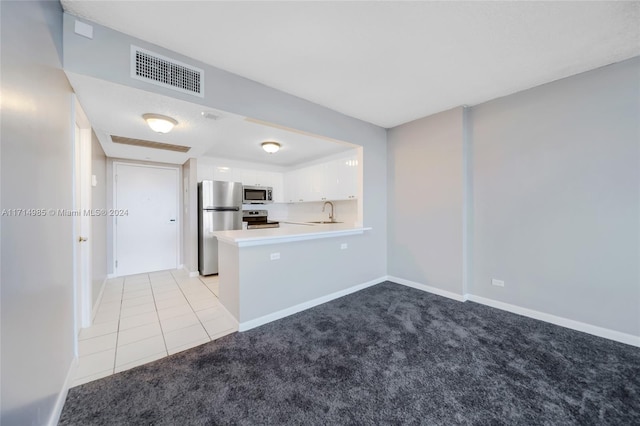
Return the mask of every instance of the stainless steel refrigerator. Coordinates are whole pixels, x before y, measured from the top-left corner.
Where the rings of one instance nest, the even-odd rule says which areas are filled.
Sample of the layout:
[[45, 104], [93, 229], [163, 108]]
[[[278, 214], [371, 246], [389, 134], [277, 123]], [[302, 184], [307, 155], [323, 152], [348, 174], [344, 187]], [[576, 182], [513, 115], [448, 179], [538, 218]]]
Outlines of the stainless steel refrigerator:
[[216, 231], [242, 229], [242, 183], [238, 182], [208, 181], [203, 181], [198, 184], [199, 236], [199, 271], [201, 275], [218, 274], [218, 240], [212, 233]]

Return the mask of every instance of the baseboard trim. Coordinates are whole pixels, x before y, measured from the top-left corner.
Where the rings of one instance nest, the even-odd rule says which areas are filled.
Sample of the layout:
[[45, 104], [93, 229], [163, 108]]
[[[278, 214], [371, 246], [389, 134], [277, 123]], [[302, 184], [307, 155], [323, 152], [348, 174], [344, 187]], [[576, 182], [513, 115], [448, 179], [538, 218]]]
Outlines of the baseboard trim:
[[297, 313], [347, 295], [364, 289], [380, 283], [386, 281], [387, 277], [384, 276], [379, 278], [360, 284], [305, 302], [293, 306], [255, 319], [239, 323], [238, 328], [240, 332], [243, 332]]
[[393, 282], [445, 297], [462, 302], [471, 301], [502, 310], [534, 319], [554, 324], [563, 327], [586, 333], [633, 346], [640, 347], [640, 336], [633, 335], [589, 324], [526, 308], [471, 294], [466, 294], [462, 295], [393, 276], [387, 276], [386, 279]]
[[640, 337], [593, 325], [538, 311], [475, 295], [469, 295], [468, 300], [488, 306], [520, 315], [550, 323], [567, 328], [630, 345], [640, 347]]
[[194, 271], [191, 271], [186, 267], [182, 265], [180, 269], [184, 270], [188, 275], [191, 278], [197, 277], [200, 275], [198, 270]]
[[48, 423], [46, 423], [50, 426], [55, 426], [58, 424], [66, 399], [73, 377], [77, 368], [78, 358], [74, 357], [72, 360], [67, 372], [67, 374], [64, 382], [62, 388], [59, 393]]
[[401, 278], [393, 276], [387, 276], [386, 279], [395, 283], [410, 287], [427, 292], [462, 302], [466, 301], [469, 295], [465, 294], [459, 294], [445, 290], [423, 284]]

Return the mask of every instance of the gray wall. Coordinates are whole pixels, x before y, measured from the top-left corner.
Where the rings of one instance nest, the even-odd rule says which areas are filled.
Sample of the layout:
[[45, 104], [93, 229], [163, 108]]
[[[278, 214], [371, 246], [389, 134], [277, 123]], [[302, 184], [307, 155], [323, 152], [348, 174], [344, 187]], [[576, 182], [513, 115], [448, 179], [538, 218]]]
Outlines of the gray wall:
[[[1, 409], [0, 423], [4, 425], [42, 425], [48, 422], [74, 356], [74, 319], [72, 257], [73, 240], [72, 217], [16, 217], [2, 216], [1, 221]], [[15, 2], [1, 1], [1, 70], [2, 76], [0, 205], [2, 209], [72, 208], [73, 136], [72, 91], [61, 68], [60, 60], [62, 12], [59, 2]]]
[[[92, 302], [95, 306], [103, 284], [107, 276], [107, 216], [93, 216], [91, 219], [92, 235], [91, 233], [92, 247]], [[107, 180], [106, 166], [107, 158], [95, 134], [92, 131], [92, 156], [91, 173], [96, 176], [97, 184], [92, 190], [91, 198], [92, 202], [92, 209], [106, 209], [107, 203], [106, 202]]]
[[[474, 259], [473, 294], [631, 334], [640, 335], [640, 277], [639, 273], [640, 209], [640, 57], [568, 78], [477, 106], [472, 109], [474, 212]], [[505, 288], [491, 286], [491, 277], [505, 280]]]
[[[358, 235], [345, 236], [239, 248], [230, 244], [220, 243], [220, 300], [241, 324], [351, 287], [355, 285], [370, 282], [368, 270], [352, 267], [360, 261], [361, 253], [366, 250], [367, 240]], [[279, 253], [281, 258], [275, 261], [270, 259], [271, 253]], [[341, 243], [347, 243], [347, 249], [341, 249]], [[238, 300], [242, 300], [242, 305], [238, 305]]]
[[[292, 128], [364, 146], [364, 225], [372, 227], [373, 231], [367, 233], [361, 237], [367, 241], [357, 262], [353, 267], [366, 272], [369, 280], [386, 275], [387, 256], [386, 251], [386, 129], [349, 117], [321, 106], [183, 56], [94, 23], [94, 40], [79, 36], [74, 33], [75, 16], [64, 14], [64, 56], [65, 70], [107, 80], [124, 85], [152, 91], [206, 106]], [[131, 43], [138, 46], [201, 68], [205, 70], [205, 98], [200, 98], [184, 94], [129, 78], [130, 63], [129, 59]]]
[[[633, 335], [640, 335], [640, 128], [640, 57], [629, 60], [472, 107], [467, 122], [454, 109], [389, 130], [389, 274], [452, 292], [452, 283], [465, 281], [458, 271], [468, 265], [469, 282], [462, 292]], [[492, 286], [492, 278], [505, 280], [505, 288]], [[464, 238], [468, 239], [471, 249], [460, 245]]]
[[463, 152], [463, 124], [464, 108], [455, 109], [424, 118], [390, 129], [388, 133], [388, 243], [389, 275], [427, 285], [463, 296], [463, 197], [464, 185]]

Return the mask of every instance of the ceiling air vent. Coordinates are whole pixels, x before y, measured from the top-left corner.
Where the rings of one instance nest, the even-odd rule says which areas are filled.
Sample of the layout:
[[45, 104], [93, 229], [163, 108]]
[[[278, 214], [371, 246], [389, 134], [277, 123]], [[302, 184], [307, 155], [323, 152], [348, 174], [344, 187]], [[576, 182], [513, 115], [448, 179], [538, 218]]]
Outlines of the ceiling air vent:
[[201, 97], [204, 97], [204, 72], [201, 68], [194, 67], [132, 45], [131, 48], [131, 77], [140, 80], [167, 88]]
[[179, 152], [185, 153], [189, 151], [191, 147], [157, 142], [125, 137], [111, 135], [112, 142], [122, 144], [157, 149]]

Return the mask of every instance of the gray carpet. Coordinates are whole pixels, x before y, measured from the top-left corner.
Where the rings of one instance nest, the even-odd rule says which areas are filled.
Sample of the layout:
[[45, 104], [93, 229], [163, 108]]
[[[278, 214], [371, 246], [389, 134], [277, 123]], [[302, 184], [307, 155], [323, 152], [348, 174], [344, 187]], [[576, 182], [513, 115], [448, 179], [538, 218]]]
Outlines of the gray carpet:
[[71, 389], [60, 420], [60, 425], [133, 425], [294, 424], [299, 425], [352, 424], [422, 424], [437, 425], [470, 424], [548, 425], [587, 424], [640, 425], [640, 349], [469, 302], [462, 303], [387, 282], [244, 333], [239, 333], [140, 367]]

